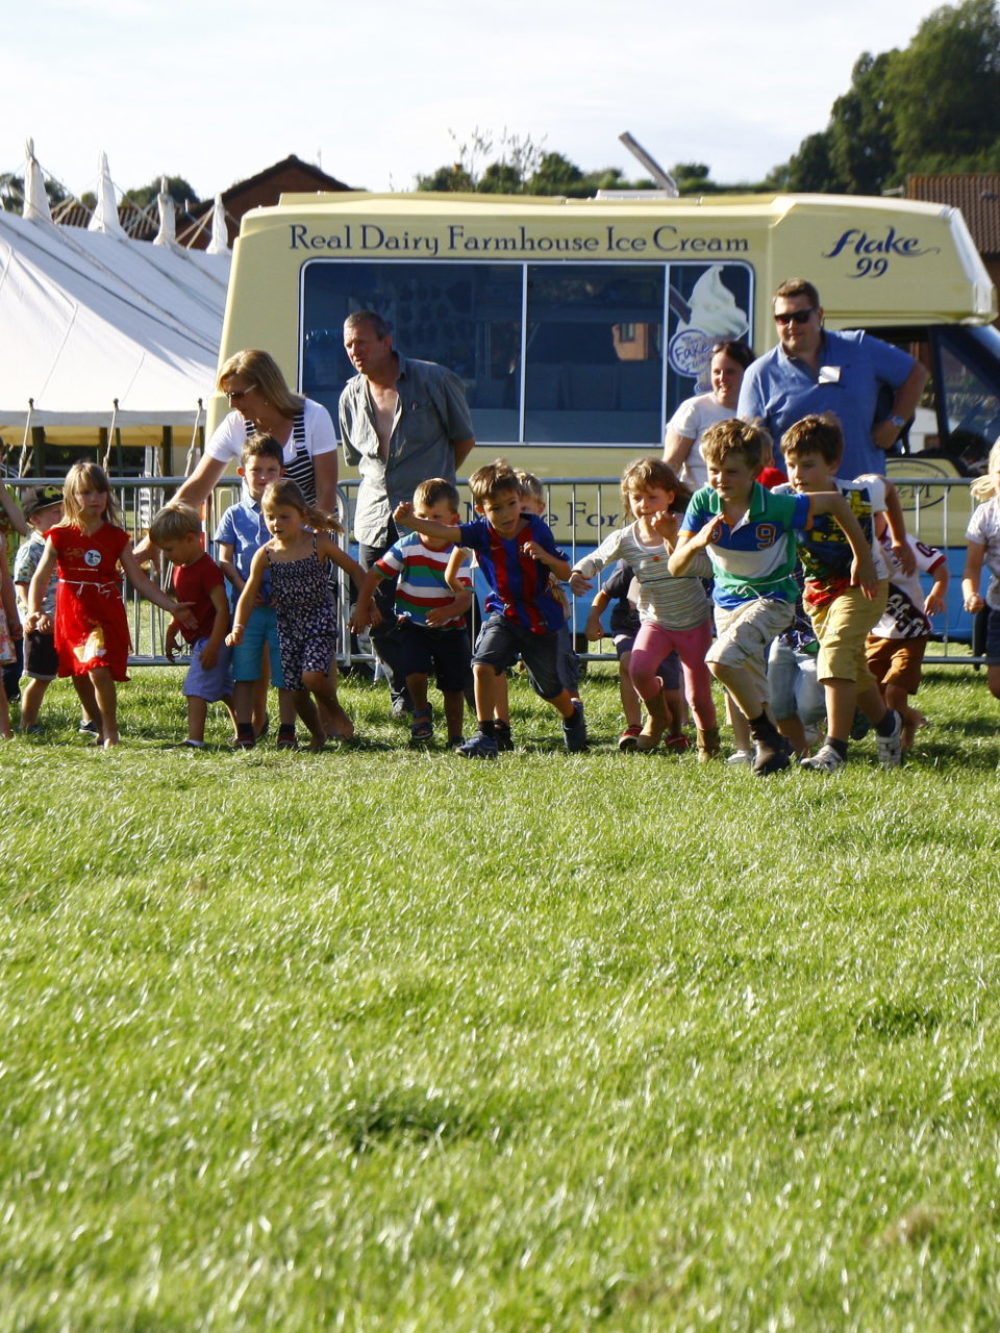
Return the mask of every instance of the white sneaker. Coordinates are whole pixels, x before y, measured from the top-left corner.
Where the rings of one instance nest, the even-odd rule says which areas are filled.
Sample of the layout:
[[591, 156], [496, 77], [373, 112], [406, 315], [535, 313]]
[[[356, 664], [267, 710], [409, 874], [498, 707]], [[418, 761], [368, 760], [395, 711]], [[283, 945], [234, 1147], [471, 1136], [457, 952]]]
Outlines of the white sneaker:
[[750, 751], [739, 749], [726, 758], [727, 765], [748, 765], [752, 763], [754, 759], [754, 753]]
[[894, 711], [894, 729], [891, 735], [887, 737], [876, 734], [877, 751], [880, 764], [884, 768], [889, 769], [901, 766], [903, 761], [902, 738], [903, 730], [902, 719], [899, 713]]
[[831, 746], [824, 744], [815, 756], [800, 759], [800, 767], [814, 772], [831, 773], [836, 772], [846, 764], [846, 760]]

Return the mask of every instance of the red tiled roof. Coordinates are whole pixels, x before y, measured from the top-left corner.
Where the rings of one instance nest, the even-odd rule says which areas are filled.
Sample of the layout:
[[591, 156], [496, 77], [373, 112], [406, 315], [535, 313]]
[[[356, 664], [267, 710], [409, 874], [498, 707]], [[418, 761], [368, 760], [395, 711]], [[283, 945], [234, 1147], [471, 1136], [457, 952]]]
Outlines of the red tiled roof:
[[909, 199], [938, 203], [960, 208], [978, 250], [987, 259], [1000, 258], [1000, 173], [970, 173], [966, 174], [912, 175], [906, 178], [905, 196]]

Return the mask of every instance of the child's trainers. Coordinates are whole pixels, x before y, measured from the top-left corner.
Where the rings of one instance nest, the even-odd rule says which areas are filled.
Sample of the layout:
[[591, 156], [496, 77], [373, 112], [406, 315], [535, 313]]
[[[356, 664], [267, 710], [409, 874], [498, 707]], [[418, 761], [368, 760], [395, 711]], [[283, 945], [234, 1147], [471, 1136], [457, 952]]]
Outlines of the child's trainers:
[[726, 761], [727, 765], [751, 765], [754, 760], [754, 753], [749, 750], [737, 749], [727, 757]]
[[889, 769], [901, 766], [903, 761], [902, 741], [903, 729], [901, 715], [894, 710], [894, 725], [893, 732], [888, 736], [884, 737], [876, 733], [876, 739], [879, 762], [883, 768]]
[[846, 761], [833, 746], [825, 743], [814, 756], [802, 758], [799, 767], [812, 771], [826, 773], [834, 773], [845, 765]]
[[498, 748], [497, 741], [492, 737], [478, 731], [475, 735], [458, 748], [455, 752], [466, 758], [473, 759], [495, 760], [498, 755]]
[[430, 741], [433, 736], [433, 729], [432, 710], [429, 706], [422, 709], [414, 711], [410, 732], [411, 741], [418, 743]]
[[581, 752], [587, 750], [587, 734], [582, 701], [573, 699], [573, 714], [571, 718], [563, 721], [564, 742], [568, 752], [573, 753]]
[[625, 729], [620, 735], [618, 741], [618, 747], [621, 752], [634, 752], [637, 748], [637, 738], [642, 734], [642, 727], [638, 724], [633, 724], [625, 728]]

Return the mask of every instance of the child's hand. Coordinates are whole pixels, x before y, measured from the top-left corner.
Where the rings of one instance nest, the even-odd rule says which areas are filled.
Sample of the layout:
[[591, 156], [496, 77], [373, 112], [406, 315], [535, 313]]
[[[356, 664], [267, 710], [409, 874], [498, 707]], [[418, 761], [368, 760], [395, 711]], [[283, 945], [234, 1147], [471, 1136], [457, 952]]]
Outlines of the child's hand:
[[178, 632], [178, 626], [175, 620], [169, 626], [165, 637], [164, 646], [165, 654], [169, 662], [173, 663], [178, 650], [178, 644], [177, 640]]
[[219, 656], [220, 646], [216, 644], [206, 643], [201, 653], [201, 664], [207, 670], [213, 670], [217, 665]]
[[866, 599], [873, 600], [878, 592], [879, 582], [870, 553], [866, 553], [860, 561], [856, 555], [853, 559], [851, 569], [851, 585], [859, 587]]
[[536, 560], [542, 560], [547, 553], [539, 543], [533, 540], [524, 541], [522, 548], [527, 555]]
[[924, 611], [927, 616], [943, 613], [946, 606], [946, 598], [944, 589], [932, 588], [929, 592], [924, 603]]
[[407, 527], [412, 527], [410, 520], [414, 513], [414, 507], [411, 501], [402, 501], [396, 508], [393, 513], [393, 519], [397, 526], [401, 524]]
[[446, 607], [437, 607], [427, 612], [426, 622], [429, 627], [439, 627], [446, 624], [451, 620], [455, 619], [454, 613]]
[[592, 580], [588, 580], [580, 570], [573, 570], [570, 575], [569, 581], [569, 585], [575, 596], [581, 596], [589, 592], [592, 587]]
[[908, 576], [916, 572], [916, 558], [909, 543], [892, 543], [891, 550], [903, 573]]
[[648, 518], [648, 525], [653, 532], [672, 546], [676, 545], [677, 535], [679, 530], [680, 516], [672, 511], [663, 511]]
[[971, 593], [964, 596], [964, 608], [966, 611], [974, 614], [984, 609], [985, 603], [983, 597], [978, 593]]
[[355, 606], [349, 621], [349, 627], [356, 635], [363, 635], [374, 622], [374, 617], [379, 613], [372, 602], [363, 607], [359, 601]]
[[234, 622], [232, 627], [225, 640], [226, 644], [231, 647], [239, 645], [243, 639], [245, 631], [245, 625]]
[[24, 631], [29, 632], [36, 631], [40, 633], [48, 633], [52, 632], [52, 626], [50, 618], [43, 612], [34, 612], [27, 615], [24, 622]]
[[596, 642], [604, 637], [604, 629], [599, 616], [596, 612], [591, 611], [587, 619], [585, 626], [585, 637], [590, 642]]

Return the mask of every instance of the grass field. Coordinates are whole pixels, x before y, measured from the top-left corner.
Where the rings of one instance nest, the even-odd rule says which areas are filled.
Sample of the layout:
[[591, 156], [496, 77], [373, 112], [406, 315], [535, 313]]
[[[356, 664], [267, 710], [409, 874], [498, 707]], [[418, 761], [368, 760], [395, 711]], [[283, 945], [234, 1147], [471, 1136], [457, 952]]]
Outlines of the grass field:
[[1000, 1324], [1000, 1123], [998, 713], [981, 673], [930, 669], [921, 704], [933, 720], [903, 771], [880, 772], [871, 739], [854, 747], [848, 770], [831, 778], [797, 772], [766, 779], [689, 757], [617, 755], [617, 685], [599, 670], [584, 683], [594, 747], [581, 757], [561, 753], [557, 720], [514, 681], [516, 753], [489, 765], [407, 747], [405, 730], [386, 721], [386, 694], [360, 683], [343, 690], [364, 741], [325, 754], [229, 753], [222, 716], [212, 719], [214, 752], [193, 755], [164, 748], [184, 733], [178, 669], [140, 669], [121, 695], [124, 747], [108, 755], [85, 747], [66, 686], [52, 688], [47, 735], [0, 746], [5, 917], [0, 1064], [0, 1328], [177, 1330], [994, 1329]]

